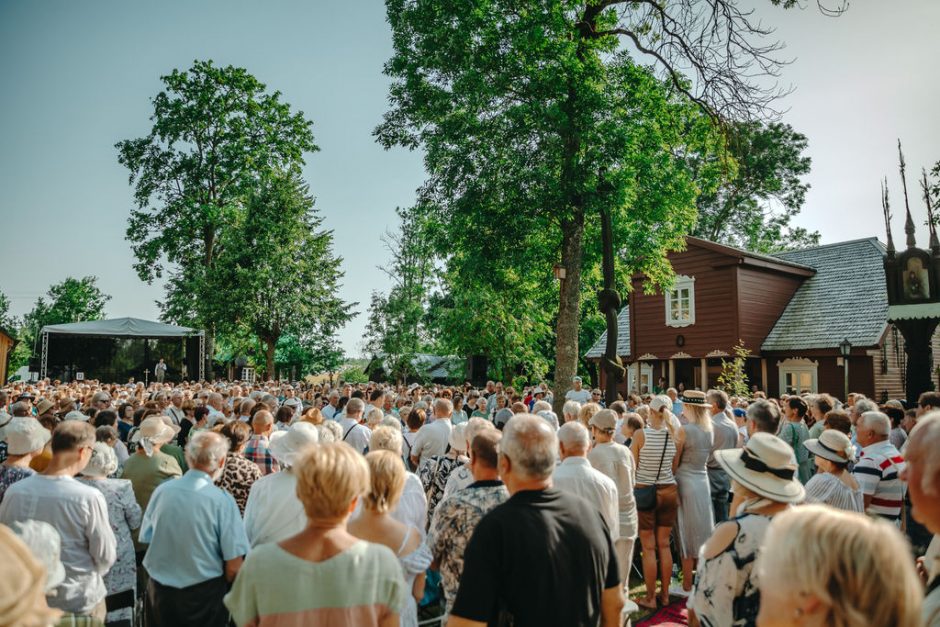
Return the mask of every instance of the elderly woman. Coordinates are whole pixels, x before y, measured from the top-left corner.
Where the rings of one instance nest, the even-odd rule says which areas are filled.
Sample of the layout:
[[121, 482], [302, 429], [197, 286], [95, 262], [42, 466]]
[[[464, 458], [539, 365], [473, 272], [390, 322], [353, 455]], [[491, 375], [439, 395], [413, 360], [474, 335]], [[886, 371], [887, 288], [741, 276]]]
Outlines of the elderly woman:
[[855, 461], [855, 448], [845, 434], [833, 429], [822, 430], [819, 439], [808, 439], [803, 445], [814, 457], [818, 471], [806, 484], [807, 502], [822, 503], [836, 508], [859, 513], [864, 513], [863, 496], [859, 485], [847, 467]]
[[364, 506], [358, 516], [349, 522], [348, 529], [351, 534], [368, 542], [383, 545], [394, 551], [400, 562], [406, 585], [412, 592], [400, 614], [400, 626], [405, 627], [417, 627], [417, 604], [424, 595], [425, 571], [433, 560], [430, 551], [424, 542], [421, 531], [399, 521], [391, 516], [404, 489], [406, 481], [406, 472], [402, 461], [396, 453], [388, 450], [371, 451], [366, 457], [370, 473], [370, 489], [364, 498]]
[[166, 425], [159, 416], [153, 416], [143, 420], [131, 438], [131, 444], [136, 447], [135, 453], [131, 455], [125, 464], [121, 474], [122, 478], [130, 480], [138, 503], [144, 512], [146, 509], [154, 490], [166, 480], [181, 477], [182, 470], [177, 460], [161, 451], [160, 447], [174, 439], [179, 428]]
[[239, 421], [232, 421], [222, 426], [220, 433], [229, 440], [230, 445], [221, 474], [215, 484], [233, 496], [241, 514], [245, 515], [245, 508], [252, 485], [263, 476], [257, 465], [243, 456], [243, 452], [251, 433], [251, 429], [246, 423]]
[[342, 441], [343, 430], [339, 423], [333, 420], [326, 420], [322, 423], [315, 426], [319, 435], [319, 441], [325, 443]]
[[829, 394], [819, 394], [812, 397], [809, 406], [809, 412], [812, 418], [813, 423], [809, 430], [809, 438], [817, 439], [825, 427], [824, 423], [826, 415], [835, 408], [835, 401]]
[[589, 422], [593, 415], [600, 411], [602, 408], [598, 403], [588, 402], [581, 406], [578, 416], [578, 420], [587, 428], [589, 427]]
[[402, 569], [394, 551], [380, 544], [363, 541], [347, 531], [347, 522], [359, 499], [370, 491], [369, 466], [362, 456], [343, 442], [313, 446], [296, 464], [297, 480], [296, 492], [306, 515], [306, 526], [301, 532], [278, 543], [271, 542], [254, 548], [248, 555], [225, 602], [237, 626], [279, 623], [316, 626], [353, 625], [364, 627], [391, 627], [399, 624], [399, 614], [404, 609], [409, 592], [402, 575]]
[[[252, 484], [244, 512], [245, 528], [251, 547], [270, 542], [278, 542], [301, 532], [306, 524], [302, 504], [297, 495], [297, 475], [295, 466], [301, 456], [318, 443], [320, 433], [319, 428], [301, 420], [290, 427], [292, 428], [271, 437], [270, 452], [278, 462], [281, 470], [262, 477]], [[339, 424], [327, 420], [327, 424]]]
[[737, 518], [719, 524], [700, 552], [698, 573], [688, 604], [690, 625], [754, 626], [761, 601], [753, 562], [760, 553], [768, 527], [775, 516], [785, 511], [793, 504], [804, 501], [805, 491], [797, 476], [797, 468], [793, 461], [793, 450], [775, 435], [756, 431], [743, 449], [726, 449], [715, 452], [715, 458], [732, 479], [732, 489], [740, 503], [735, 513]]
[[760, 608], [757, 620], [762, 627], [780, 627], [798, 625], [824, 625], [842, 627], [866, 627], [873, 625], [915, 626], [921, 624], [920, 612], [922, 595], [914, 567], [908, 558], [909, 547], [897, 529], [885, 521], [818, 505], [809, 505], [779, 514], [769, 526], [756, 567], [759, 576]]
[[[141, 523], [142, 511], [136, 500], [131, 482], [126, 479], [115, 479], [107, 478], [118, 468], [118, 461], [113, 448], [99, 441], [94, 445], [90, 459], [78, 480], [100, 491], [105, 497], [108, 508], [109, 521], [117, 543], [116, 560], [110, 570], [104, 577], [104, 581], [108, 595], [134, 590], [137, 582], [135, 551], [132, 534], [132, 530], [138, 529]], [[110, 624], [120, 621], [129, 626], [132, 616], [130, 607], [107, 613], [106, 622]]]
[[44, 448], [51, 438], [51, 433], [34, 418], [28, 417], [18, 417], [11, 419], [3, 429], [3, 435], [7, 443], [7, 456], [0, 468], [0, 501], [2, 501], [5, 490], [13, 484], [36, 473], [30, 466], [30, 462], [36, 457], [42, 453]]
[[425, 411], [417, 408], [413, 408], [408, 410], [404, 417], [405, 424], [406, 428], [403, 432], [403, 445], [402, 456], [407, 468], [411, 471], [415, 469], [410, 460], [411, 453], [418, 432], [425, 423], [426, 417]]
[[569, 400], [564, 403], [562, 412], [563, 423], [571, 422], [578, 419], [581, 407], [581, 404], [576, 401]]
[[467, 444], [465, 438], [466, 423], [454, 426], [450, 431], [449, 440], [450, 448], [444, 455], [429, 457], [420, 464], [417, 473], [423, 485], [428, 501], [428, 520], [433, 516], [434, 511], [444, 495], [444, 491], [451, 473], [458, 467], [468, 463], [470, 459], [466, 456]]
[[784, 402], [783, 412], [786, 419], [781, 426], [777, 435], [795, 451], [798, 467], [798, 477], [803, 484], [807, 483], [812, 475], [814, 463], [803, 443], [810, 438], [808, 428], [804, 420], [808, 412], [808, 407], [803, 399], [793, 395]]

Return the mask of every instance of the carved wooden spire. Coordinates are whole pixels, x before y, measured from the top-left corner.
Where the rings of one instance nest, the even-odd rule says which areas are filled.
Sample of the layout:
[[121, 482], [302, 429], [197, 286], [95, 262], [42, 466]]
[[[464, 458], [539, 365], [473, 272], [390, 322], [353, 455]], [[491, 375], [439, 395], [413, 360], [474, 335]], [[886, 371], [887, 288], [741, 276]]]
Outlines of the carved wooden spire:
[[909, 205], [908, 194], [906, 183], [906, 166], [899, 138], [898, 144], [900, 171], [904, 193], [905, 206], [906, 210], [906, 220], [905, 224], [906, 242], [908, 248], [912, 248], [916, 247], [915, 230], [915, 226], [911, 214]]
[[883, 210], [887, 236], [887, 252], [890, 257], [893, 257], [895, 253], [895, 248], [892, 235], [891, 224], [891, 215], [889, 205], [889, 200], [887, 182], [887, 176], [881, 185], [881, 199]]
[[930, 189], [926, 169], [922, 169], [922, 173], [921, 186], [927, 209], [928, 219], [928, 225], [930, 236], [930, 247], [933, 254], [936, 255], [940, 254], [940, 241], [937, 234], [936, 225], [934, 220], [933, 209], [930, 196]]

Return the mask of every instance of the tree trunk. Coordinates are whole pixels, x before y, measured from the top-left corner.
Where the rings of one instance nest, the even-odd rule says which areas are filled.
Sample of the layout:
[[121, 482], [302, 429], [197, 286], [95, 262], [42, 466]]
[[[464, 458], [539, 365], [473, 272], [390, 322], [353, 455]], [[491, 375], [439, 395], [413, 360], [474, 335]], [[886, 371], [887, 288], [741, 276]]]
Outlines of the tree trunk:
[[274, 380], [275, 376], [275, 357], [276, 339], [270, 338], [263, 338], [265, 346], [266, 362], [266, 376], [268, 381]]
[[572, 379], [576, 375], [579, 356], [578, 340], [580, 305], [581, 269], [584, 226], [584, 215], [578, 210], [573, 218], [562, 223], [562, 233], [563, 237], [561, 263], [566, 272], [566, 277], [560, 281], [559, 296], [559, 309], [556, 330], [556, 359], [555, 370], [554, 411], [561, 418], [566, 393], [572, 386]]
[[[215, 329], [213, 325], [208, 325], [205, 331], [205, 340], [204, 347], [205, 351], [204, 360], [204, 368], [203, 379], [207, 381], [214, 381], [213, 361], [215, 341]], [[198, 379], [198, 373], [192, 373], [194, 379]]]

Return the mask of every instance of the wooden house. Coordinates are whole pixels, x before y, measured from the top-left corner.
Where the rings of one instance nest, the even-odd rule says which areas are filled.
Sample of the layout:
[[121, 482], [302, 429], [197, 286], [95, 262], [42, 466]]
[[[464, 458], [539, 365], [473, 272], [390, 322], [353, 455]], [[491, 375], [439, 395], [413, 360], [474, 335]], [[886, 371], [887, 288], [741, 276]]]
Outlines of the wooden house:
[[16, 343], [16, 341], [12, 333], [0, 327], [0, 385], [5, 384], [10, 374], [8, 369], [9, 365], [10, 356]]
[[[903, 381], [906, 362], [901, 337], [887, 321], [887, 299], [883, 266], [885, 249], [874, 237], [770, 255], [757, 254], [688, 236], [686, 250], [669, 256], [677, 278], [669, 293], [645, 293], [645, 276], [633, 276], [632, 290], [619, 317], [618, 351], [629, 373], [621, 385], [622, 392], [652, 391], [663, 386], [705, 389], [716, 386], [723, 360], [731, 357], [739, 341], [752, 352], [745, 367], [750, 383], [773, 396], [783, 393], [828, 392], [840, 398], [844, 396], [845, 365], [840, 346], [847, 340], [851, 347], [848, 362], [849, 389], [877, 399], [904, 398]], [[606, 346], [606, 332], [585, 356], [590, 360], [599, 360]]]

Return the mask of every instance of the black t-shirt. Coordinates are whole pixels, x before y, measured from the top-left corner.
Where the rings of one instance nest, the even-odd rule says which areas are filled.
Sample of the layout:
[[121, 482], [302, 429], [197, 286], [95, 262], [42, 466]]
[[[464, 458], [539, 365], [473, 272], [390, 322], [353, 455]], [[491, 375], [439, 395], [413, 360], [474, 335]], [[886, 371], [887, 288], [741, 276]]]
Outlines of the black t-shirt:
[[610, 533], [600, 513], [587, 501], [576, 495], [553, 489], [519, 492], [484, 516], [473, 533], [464, 555], [464, 568], [452, 614], [466, 619], [487, 622], [490, 627], [563, 625], [567, 627], [593, 627], [600, 624], [602, 591], [619, 585], [618, 565]]

